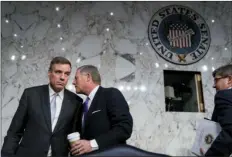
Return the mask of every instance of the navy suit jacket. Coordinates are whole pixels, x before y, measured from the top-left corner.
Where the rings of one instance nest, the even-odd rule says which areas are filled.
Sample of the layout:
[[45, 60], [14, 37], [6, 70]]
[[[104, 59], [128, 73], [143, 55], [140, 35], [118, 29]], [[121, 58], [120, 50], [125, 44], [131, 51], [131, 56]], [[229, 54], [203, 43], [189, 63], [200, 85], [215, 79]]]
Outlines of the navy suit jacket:
[[82, 99], [75, 94], [65, 89], [64, 94], [61, 111], [56, 125], [52, 133], [51, 120], [50, 108], [49, 89], [47, 84], [42, 86], [33, 87], [25, 89], [20, 100], [18, 108], [13, 118], [9, 128], [7, 132], [1, 152], [2, 157], [15, 156], [35, 156], [44, 157], [48, 155], [49, 145], [51, 145], [52, 151], [52, 156], [67, 156], [69, 151], [69, 144], [67, 138], [67, 134], [71, 133], [73, 128], [72, 128], [75, 118], [76, 112], [80, 112], [81, 105]]
[[131, 136], [133, 124], [133, 120], [131, 115], [129, 111], [129, 107], [125, 99], [122, 94], [118, 89], [114, 88], [104, 88], [100, 86], [95, 95], [88, 111], [85, 123], [85, 126], [83, 130], [81, 128], [81, 117], [77, 117], [76, 116], [77, 120], [74, 127], [81, 133], [81, 138], [88, 140], [95, 139], [98, 145], [100, 150], [107, 147], [112, 146], [119, 144], [125, 144], [127, 139]]
[[217, 92], [215, 96], [215, 106], [212, 117], [212, 120], [219, 123], [222, 128], [222, 130], [217, 137], [209, 149], [206, 153], [205, 156], [230, 156], [231, 153], [232, 155], [232, 89], [225, 89], [227, 90], [222, 90]]

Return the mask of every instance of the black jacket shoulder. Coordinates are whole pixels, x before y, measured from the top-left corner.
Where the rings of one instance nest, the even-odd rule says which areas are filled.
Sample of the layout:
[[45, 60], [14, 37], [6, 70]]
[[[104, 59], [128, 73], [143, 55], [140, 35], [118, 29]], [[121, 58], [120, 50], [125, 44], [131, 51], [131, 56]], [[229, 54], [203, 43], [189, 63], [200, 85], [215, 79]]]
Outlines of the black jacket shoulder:
[[76, 94], [66, 89], [65, 90], [68, 94], [70, 97], [74, 98], [81, 103], [83, 102], [83, 99]]

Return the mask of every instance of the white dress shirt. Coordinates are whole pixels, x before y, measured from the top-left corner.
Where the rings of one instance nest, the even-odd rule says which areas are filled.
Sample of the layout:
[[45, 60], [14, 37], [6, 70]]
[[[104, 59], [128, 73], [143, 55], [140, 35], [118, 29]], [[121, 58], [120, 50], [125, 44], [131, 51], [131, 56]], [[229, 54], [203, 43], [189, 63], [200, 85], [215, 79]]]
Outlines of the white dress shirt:
[[[93, 100], [96, 93], [99, 88], [99, 85], [95, 87], [88, 96], [90, 100], [88, 102], [88, 109], [89, 109], [91, 105]], [[90, 144], [92, 148], [92, 150], [96, 150], [100, 148], [99, 147], [95, 139], [91, 140], [90, 139]], [[84, 117], [85, 116], [82, 116], [82, 122]]]
[[[59, 117], [61, 109], [64, 96], [64, 89], [58, 93], [56, 94], [58, 94], [56, 98], [56, 106], [55, 117], [53, 123], [51, 120], [52, 127], [52, 131], [53, 131], [55, 127]], [[56, 93], [51, 87], [49, 83], [49, 92], [50, 104], [53, 102], [51, 102], [54, 96], [55, 96], [54, 94]], [[49, 147], [48, 156], [51, 156], [52, 152], [51, 151], [51, 144]]]

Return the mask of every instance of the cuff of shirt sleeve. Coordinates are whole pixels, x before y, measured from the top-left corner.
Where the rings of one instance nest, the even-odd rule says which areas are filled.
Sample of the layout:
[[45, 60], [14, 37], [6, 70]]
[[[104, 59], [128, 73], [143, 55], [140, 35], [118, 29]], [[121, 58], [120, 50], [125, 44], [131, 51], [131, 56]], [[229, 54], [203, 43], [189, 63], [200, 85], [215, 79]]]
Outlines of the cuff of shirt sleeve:
[[99, 149], [98, 145], [95, 139], [94, 139], [90, 141], [90, 144], [92, 148], [92, 151], [97, 150]]

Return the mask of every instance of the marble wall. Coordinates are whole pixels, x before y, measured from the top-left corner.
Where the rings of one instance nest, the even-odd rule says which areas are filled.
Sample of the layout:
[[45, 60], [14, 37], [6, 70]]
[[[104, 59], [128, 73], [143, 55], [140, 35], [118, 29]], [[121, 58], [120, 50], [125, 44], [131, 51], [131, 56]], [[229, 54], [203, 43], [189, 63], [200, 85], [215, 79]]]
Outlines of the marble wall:
[[[24, 89], [31, 86], [44, 84], [48, 83], [47, 72], [50, 60], [55, 56], [61, 55], [67, 57], [73, 63], [73, 71], [67, 88], [73, 91], [72, 81], [74, 76], [74, 69], [79, 66], [85, 64], [92, 64], [98, 66], [103, 80], [103, 86], [107, 87], [112, 86], [120, 89], [129, 103], [130, 108], [134, 121], [133, 133], [128, 143], [137, 147], [154, 152], [172, 155], [192, 155], [190, 149], [193, 143], [198, 119], [205, 117], [210, 118], [214, 107], [213, 99], [215, 92], [212, 87], [213, 81], [211, 76], [212, 70], [226, 63], [232, 62], [232, 33], [231, 29], [232, 25], [232, 2], [1, 2], [1, 60], [2, 80], [1, 88], [2, 103], [1, 107], [2, 113], [2, 132], [1, 137], [4, 137], [14, 114], [17, 108], [19, 100]], [[203, 59], [192, 65], [184, 66], [172, 64], [160, 58], [152, 48], [148, 39], [147, 30], [149, 21], [153, 14], [161, 8], [172, 4], [177, 4], [187, 6], [199, 13], [205, 20], [209, 26], [211, 34], [211, 45], [207, 54]], [[204, 100], [206, 108], [206, 113], [180, 113], [176, 112], [170, 113], [165, 112], [163, 70], [165, 69], [192, 71], [201, 71], [203, 79]]]

